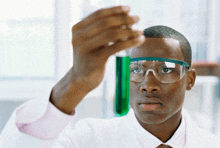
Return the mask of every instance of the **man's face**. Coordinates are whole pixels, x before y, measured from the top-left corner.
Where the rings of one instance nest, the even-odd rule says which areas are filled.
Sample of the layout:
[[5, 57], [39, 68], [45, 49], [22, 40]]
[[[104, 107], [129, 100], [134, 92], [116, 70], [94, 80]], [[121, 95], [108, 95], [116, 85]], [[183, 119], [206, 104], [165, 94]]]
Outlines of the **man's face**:
[[[180, 80], [176, 82], [172, 83], [162, 83], [157, 80], [151, 71], [142, 82], [130, 82], [130, 104], [134, 111], [137, 119], [143, 123], [148, 124], [155, 124], [162, 123], [173, 117], [178, 114], [181, 115], [181, 110], [183, 105], [186, 87], [187, 81], [187, 69], [185, 76]], [[177, 60], [184, 61], [184, 58], [181, 51], [179, 41], [174, 39], [168, 38], [147, 38], [144, 44], [137, 48], [132, 50], [130, 56], [131, 58], [140, 57], [157, 57]], [[143, 110], [143, 106], [140, 103], [143, 102], [148, 102], [159, 103], [156, 110]]]

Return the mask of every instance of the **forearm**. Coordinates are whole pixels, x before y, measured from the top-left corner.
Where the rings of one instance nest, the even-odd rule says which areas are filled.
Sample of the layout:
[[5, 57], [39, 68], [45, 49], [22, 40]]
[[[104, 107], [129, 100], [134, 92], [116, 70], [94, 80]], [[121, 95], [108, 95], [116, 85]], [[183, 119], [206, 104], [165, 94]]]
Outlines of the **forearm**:
[[75, 113], [75, 109], [76, 107], [85, 96], [91, 91], [88, 87], [86, 83], [86, 82], [83, 81], [83, 79], [78, 77], [73, 74], [73, 66], [64, 77], [53, 87], [50, 98], [50, 102], [55, 106], [61, 111], [67, 114], [72, 115]]

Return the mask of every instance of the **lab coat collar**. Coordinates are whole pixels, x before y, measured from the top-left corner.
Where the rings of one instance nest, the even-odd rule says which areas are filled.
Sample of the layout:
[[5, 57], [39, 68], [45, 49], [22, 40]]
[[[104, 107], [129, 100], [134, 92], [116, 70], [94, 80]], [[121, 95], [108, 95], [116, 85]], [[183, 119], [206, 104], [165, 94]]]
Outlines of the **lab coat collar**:
[[[142, 146], [142, 147], [146, 147], [153, 148], [159, 146], [161, 144], [163, 144], [163, 142], [161, 141], [156, 137], [147, 131], [140, 125], [135, 116], [133, 109], [130, 109], [128, 116], [130, 119], [128, 120], [132, 121], [129, 123], [133, 124], [134, 130], [135, 128], [137, 138]], [[179, 147], [184, 147], [184, 146], [186, 142], [186, 123], [185, 118], [182, 118], [181, 124], [180, 125], [177, 130], [172, 137], [172, 138], [165, 143], [164, 144], [170, 145], [170, 146], [175, 148], [176, 147], [181, 148]]]

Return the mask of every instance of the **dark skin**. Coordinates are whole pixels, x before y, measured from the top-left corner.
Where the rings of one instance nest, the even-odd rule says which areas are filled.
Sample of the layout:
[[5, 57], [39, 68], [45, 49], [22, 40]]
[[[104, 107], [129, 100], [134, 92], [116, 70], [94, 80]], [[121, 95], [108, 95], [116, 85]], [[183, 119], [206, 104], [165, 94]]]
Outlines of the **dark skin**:
[[[159, 40], [155, 40], [150, 45], [152, 49], [146, 50], [141, 50], [144, 49], [149, 46], [149, 42], [146, 42], [143, 35], [143, 31], [131, 29], [130, 26], [131, 26], [139, 21], [139, 17], [129, 15], [130, 8], [119, 6], [106, 9], [102, 9], [95, 12], [72, 27], [72, 40], [74, 65], [62, 79], [53, 87], [50, 98], [51, 103], [61, 111], [69, 115], [73, 115], [77, 106], [87, 94], [98, 86], [102, 81], [104, 77], [106, 62], [110, 56], [120, 51], [141, 45], [145, 42], [146, 43], [140, 47], [140, 51], [133, 53], [133, 56], [161, 56], [167, 58], [172, 58], [182, 60], [184, 58], [180, 56], [176, 57], [176, 56], [172, 49], [169, 55], [159, 48], [155, 51], [155, 46], [157, 46]], [[180, 81], [175, 84], [161, 84], [154, 79], [147, 79], [143, 82], [138, 84], [131, 83], [131, 95], [141, 96], [131, 99], [131, 104], [136, 114], [137, 119], [144, 128], [163, 141], [167, 141], [172, 135], [174, 133], [180, 122], [181, 116], [181, 110], [184, 97], [184, 93], [186, 89], [191, 89], [195, 80], [195, 72], [190, 72], [188, 70], [186, 76]], [[163, 102], [163, 109], [165, 113], [160, 112], [160, 115], [152, 115], [140, 113], [136, 108], [137, 99], [143, 99], [146, 93], [149, 94], [157, 94]], [[108, 42], [116, 42], [112, 46], [108, 46]], [[122, 27], [126, 24], [127, 28]], [[171, 108], [167, 106], [175, 106]], [[158, 44], [163, 46], [165, 44]]]
[[[181, 118], [181, 112], [183, 105], [186, 90], [190, 90], [193, 86], [195, 81], [196, 75], [195, 70], [187, 70], [185, 76], [180, 80], [176, 82], [167, 84], [162, 83], [157, 80], [154, 76], [152, 72], [147, 76], [143, 82], [133, 82], [131, 81], [130, 85], [131, 89], [130, 96], [131, 99], [130, 104], [134, 111], [137, 119], [141, 126], [159, 139], [163, 142], [168, 141], [172, 136], [180, 124]], [[147, 38], [144, 44], [137, 48], [131, 51], [131, 58], [138, 57], [159, 57], [163, 58], [174, 59], [184, 61], [184, 58], [181, 51], [179, 41], [174, 39], [168, 38]], [[139, 104], [141, 101], [145, 101], [149, 99], [155, 99], [161, 102], [160, 108], [154, 111], [142, 111]]]
[[[62, 79], [53, 87], [50, 98], [51, 103], [55, 105], [58, 109], [67, 114], [74, 115], [76, 107], [88, 93], [97, 87], [102, 81], [104, 77], [105, 70], [105, 66], [107, 61], [110, 56], [120, 51], [136, 46], [141, 45], [145, 40], [143, 35], [143, 31], [131, 29], [130, 26], [131, 26], [139, 21], [139, 16], [132, 16], [129, 14], [130, 8], [127, 6], [118, 6], [114, 7], [105, 9], [101, 9], [93, 13], [81, 21], [76, 24], [72, 27], [72, 35], [73, 57], [73, 61], [74, 65]], [[108, 42], [115, 42], [115, 44], [108, 46]], [[127, 26], [126, 28], [123, 26]]]

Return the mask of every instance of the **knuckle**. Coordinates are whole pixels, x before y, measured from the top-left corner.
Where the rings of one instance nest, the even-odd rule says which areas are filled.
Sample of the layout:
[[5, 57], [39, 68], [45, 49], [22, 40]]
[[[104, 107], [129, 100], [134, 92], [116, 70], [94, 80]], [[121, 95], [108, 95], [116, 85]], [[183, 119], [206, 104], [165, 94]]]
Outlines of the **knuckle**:
[[138, 39], [136, 38], [135, 38], [131, 40], [131, 44], [134, 45], [138, 43]]
[[110, 24], [111, 23], [115, 26], [122, 26], [123, 29], [125, 24], [126, 25], [129, 24], [129, 18], [127, 16], [123, 15], [122, 15], [120, 16], [113, 17], [108, 20], [110, 20]]
[[122, 5], [118, 6], [118, 9], [117, 9], [120, 13], [123, 9], [123, 6]]
[[138, 31], [130, 30], [129, 29], [129, 33], [131, 37], [138, 37], [139, 36], [139, 32]]
[[72, 36], [72, 43], [76, 45], [77, 45], [81, 44], [84, 40], [85, 35], [83, 35], [80, 31], [76, 33], [73, 33]]
[[127, 16], [123, 16], [122, 18], [126, 25], [127, 24], [133, 24], [134, 22], [131, 16], [125, 15]]
[[95, 17], [101, 17], [105, 10], [104, 8], [97, 10], [94, 14]]
[[125, 29], [122, 29], [117, 32], [118, 36], [118, 38], [123, 40], [124, 41], [128, 39], [130, 35], [130, 31], [129, 31]]
[[71, 30], [72, 30], [73, 33], [76, 29], [76, 25], [74, 25]]
[[85, 31], [86, 33], [82, 35], [82, 39], [85, 40], [91, 38], [99, 32], [100, 30], [99, 29], [101, 28], [95, 27], [97, 28], [92, 27], [92, 28]]
[[82, 22], [81, 21], [79, 22], [72, 27], [72, 32], [73, 32], [77, 31], [80, 27], [81, 25], [82, 27]]
[[125, 15], [121, 15], [123, 16], [119, 16], [121, 17], [119, 18], [122, 23], [123, 24], [127, 24], [129, 21], [128, 17]]
[[118, 32], [113, 30], [108, 30], [110, 31], [105, 32], [104, 37], [110, 41], [114, 40], [113, 41], [115, 40], [113, 39], [115, 39], [119, 36]]
[[103, 38], [104, 40], [108, 40], [109, 41], [111, 37], [109, 36], [112, 35], [108, 32], [104, 32], [103, 34]]
[[99, 28], [100, 27], [103, 28], [105, 28], [109, 26], [111, 21], [110, 21], [106, 19], [102, 20], [98, 23]]
[[130, 16], [126, 16], [126, 22], [129, 24], [133, 24], [134, 22], [133, 18]]

